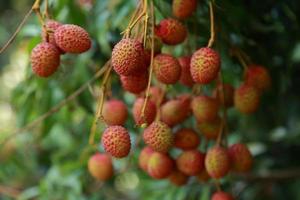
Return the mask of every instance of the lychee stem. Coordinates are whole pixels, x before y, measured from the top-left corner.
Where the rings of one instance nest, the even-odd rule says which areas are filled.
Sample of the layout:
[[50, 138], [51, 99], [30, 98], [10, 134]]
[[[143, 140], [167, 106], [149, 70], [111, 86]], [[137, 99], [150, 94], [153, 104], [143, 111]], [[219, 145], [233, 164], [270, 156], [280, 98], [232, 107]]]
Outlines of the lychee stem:
[[219, 180], [217, 179], [215, 179], [214, 182], [217, 189], [217, 191], [222, 191]]
[[211, 34], [207, 47], [211, 48], [212, 47], [215, 40], [215, 33], [214, 18], [214, 14], [213, 5], [212, 1], [209, 2], [210, 14], [210, 32]]
[[48, 0], [45, 0], [45, 9], [43, 14], [45, 18], [46, 17], [47, 19], [51, 18], [49, 16], [49, 11]]

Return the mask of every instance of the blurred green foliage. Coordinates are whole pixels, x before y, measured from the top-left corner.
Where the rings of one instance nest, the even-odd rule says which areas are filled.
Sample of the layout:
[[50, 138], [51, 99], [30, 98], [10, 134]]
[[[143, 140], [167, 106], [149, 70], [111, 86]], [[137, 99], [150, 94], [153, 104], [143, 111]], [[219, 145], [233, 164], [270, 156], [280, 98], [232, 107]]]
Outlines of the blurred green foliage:
[[[231, 133], [229, 143], [240, 141], [248, 143], [255, 155], [255, 172], [277, 169], [287, 169], [299, 167], [300, 142], [300, 82], [299, 73], [300, 51], [299, 24], [300, 2], [295, 0], [259, 1], [217, 0], [216, 18], [218, 30], [216, 48], [220, 51], [225, 82], [238, 86], [242, 79], [242, 68], [236, 59], [232, 58], [229, 52], [232, 45], [240, 47], [251, 57], [253, 62], [267, 66], [273, 79], [272, 88], [262, 99], [260, 110], [252, 116], [243, 116], [233, 109], [229, 111], [229, 128]], [[88, 137], [95, 110], [96, 101], [90, 91], [86, 90], [76, 100], [71, 102], [32, 130], [21, 133], [0, 149], [0, 185], [19, 188], [21, 192], [18, 199], [65, 200], [102, 199], [122, 199], [207, 200], [214, 189], [213, 184], [201, 184], [193, 178], [186, 186], [179, 188], [173, 186], [166, 180], [155, 182], [137, 168], [137, 153], [134, 157], [132, 167], [125, 173], [116, 175], [113, 179], [103, 185], [95, 182], [89, 175], [86, 169], [86, 162], [91, 152], [88, 147]], [[113, 45], [120, 39], [120, 32], [124, 30], [137, 3], [135, 0], [97, 0], [90, 9], [85, 9], [74, 0], [49, 0], [51, 15], [58, 21], [77, 24], [87, 29], [93, 39], [93, 49], [82, 55], [64, 55], [58, 73], [47, 79], [42, 79], [33, 75], [28, 59], [32, 48], [39, 42], [41, 29], [36, 16], [32, 16], [8, 50], [0, 58], [0, 73], [4, 75], [19, 57], [15, 52], [20, 51], [28, 57], [24, 61], [26, 68], [17, 72], [25, 75], [23, 80], [12, 90], [8, 101], [17, 117], [12, 128], [23, 127], [71, 94], [83, 84], [109, 59]], [[249, 182], [230, 176], [224, 182], [224, 189], [239, 195], [239, 199], [249, 200], [282, 199], [300, 199], [300, 181], [296, 179], [288, 179], [284, 181], [265, 181]], [[194, 16], [184, 22], [189, 27], [189, 38], [184, 44], [174, 47], [164, 47], [163, 52], [171, 52], [177, 56], [188, 54], [207, 43], [209, 36], [209, 17], [207, 1], [199, 1], [197, 12]], [[31, 5], [32, 1], [24, 0], [0, 1], [0, 44], [4, 44]], [[171, 16], [171, 0], [155, 0], [157, 20]], [[113, 95], [118, 98], [125, 96], [125, 100], [129, 107], [133, 104], [133, 95], [124, 94], [116, 77], [112, 81]], [[130, 119], [126, 125], [133, 139], [141, 132]], [[178, 84], [168, 89], [171, 96], [190, 90]], [[126, 166], [128, 158], [113, 161], [117, 170]], [[5, 87], [0, 89], [0, 100], [5, 101]], [[0, 141], [5, 139], [12, 129], [0, 134]], [[11, 198], [0, 193], [0, 199], [6, 200]], [[193, 125], [193, 121], [184, 122], [185, 127]], [[92, 86], [96, 90], [99, 85], [99, 80]], [[205, 92], [210, 93], [211, 87], [207, 85]], [[131, 151], [139, 152], [140, 148], [135, 148]]]

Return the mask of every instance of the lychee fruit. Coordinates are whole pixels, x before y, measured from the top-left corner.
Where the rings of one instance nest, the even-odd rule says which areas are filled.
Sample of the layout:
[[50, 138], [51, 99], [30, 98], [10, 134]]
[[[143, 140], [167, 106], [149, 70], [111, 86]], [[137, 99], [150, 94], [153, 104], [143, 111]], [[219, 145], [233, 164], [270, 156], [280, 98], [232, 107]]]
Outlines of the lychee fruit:
[[176, 45], [183, 42], [186, 39], [187, 35], [187, 30], [185, 26], [182, 23], [175, 19], [169, 18], [167, 19], [165, 19], [161, 20], [159, 24], [155, 26], [155, 33], [163, 42], [164, 43], [170, 45]]
[[60, 26], [59, 26], [54, 33], [54, 35], [55, 41], [59, 48], [65, 52], [72, 53], [77, 53], [75, 54], [82, 53], [88, 51], [91, 47], [91, 40], [89, 35], [87, 31], [81, 27], [76, 25], [70, 24], [65, 24]]
[[174, 164], [173, 160], [166, 154], [158, 152], [153, 152], [155, 153], [152, 153], [148, 161], [148, 164], [147, 171], [150, 176], [156, 179], [162, 179], [166, 178], [171, 174], [173, 170]]
[[212, 121], [217, 118], [218, 113], [219, 105], [218, 101], [214, 98], [208, 96], [202, 95], [200, 96], [198, 96], [193, 99], [191, 105], [193, 113], [195, 117], [198, 122], [207, 122]]
[[270, 75], [268, 71], [265, 67], [258, 65], [249, 65], [247, 69], [245, 75], [245, 81], [246, 83], [255, 87], [260, 91], [264, 91], [270, 88], [271, 86], [271, 79]]
[[54, 45], [50, 43], [44, 42], [43, 42], [38, 44], [38, 45], [34, 47], [31, 53], [31, 63], [33, 72], [37, 75], [41, 77], [48, 77], [56, 72], [56, 71], [60, 64], [60, 52], [58, 48]]
[[175, 185], [179, 187], [180, 186], [185, 185], [188, 181], [188, 179], [189, 177], [180, 171], [176, 169], [174, 170], [173, 171], [169, 177], [169, 181]]
[[106, 152], [117, 158], [120, 158], [125, 157], [129, 154], [131, 146], [130, 137], [128, 132], [124, 127], [120, 126], [108, 126], [110, 127], [106, 128], [102, 136], [102, 143], [104, 148]]
[[208, 150], [208, 151], [205, 158], [205, 166], [208, 174], [213, 178], [218, 179], [223, 177], [229, 172], [230, 168], [230, 161], [228, 153], [226, 149], [222, 147], [218, 146], [215, 146]]
[[113, 168], [111, 156], [107, 154], [103, 153], [96, 153], [90, 157], [88, 161], [88, 169], [91, 175], [98, 180], [105, 181], [109, 179], [113, 176]]
[[45, 24], [45, 29], [43, 29], [42, 34], [42, 39], [44, 42], [48, 42], [52, 44], [57, 46], [56, 41], [55, 43], [54, 33], [57, 29], [59, 27], [62, 25], [60, 22], [53, 20], [47, 20]]
[[194, 82], [193, 78], [191, 76], [190, 65], [191, 57], [189, 56], [186, 56], [178, 58], [179, 63], [181, 67], [181, 75], [179, 81], [182, 84], [189, 87], [193, 86]]
[[133, 106], [133, 114], [134, 120], [137, 125], [141, 125], [145, 123], [149, 125], [150, 124], [153, 122], [156, 116], [156, 106], [149, 98], [146, 105], [144, 114], [144, 118], [142, 118], [142, 111], [145, 100], [144, 98], [137, 98]]
[[154, 121], [151, 125], [146, 128], [143, 133], [143, 138], [146, 144], [150, 146], [153, 150], [164, 153], [168, 152], [171, 147], [172, 147], [173, 143], [173, 135], [171, 130], [168, 125], [160, 121]]
[[233, 171], [238, 172], [247, 172], [251, 169], [253, 162], [253, 158], [249, 150], [246, 145], [239, 143], [232, 145], [228, 150], [229, 155], [231, 163], [231, 167]]
[[140, 168], [144, 170], [145, 171], [147, 171], [148, 162], [150, 157], [154, 152], [150, 147], [146, 146], [147, 147], [144, 147], [141, 151], [139, 155], [139, 164]]
[[[228, 108], [233, 106], [234, 100], [234, 89], [232, 85], [228, 84], [223, 84], [223, 87], [222, 84], [219, 84], [215, 90], [214, 89], [213, 95], [220, 103], [221, 106]], [[224, 88], [224, 92], [223, 94], [223, 90]]]
[[215, 192], [212, 197], [211, 200], [234, 200], [234, 197], [233, 199], [232, 195], [229, 194], [222, 191], [218, 191], [220, 192]]
[[196, 175], [201, 172], [204, 168], [204, 154], [203, 154], [197, 150], [190, 150], [182, 152], [176, 160], [176, 163], [179, 170], [185, 174], [191, 176]]
[[107, 124], [108, 125], [124, 125], [128, 116], [128, 112], [125, 103], [119, 100], [118, 100], [113, 99], [106, 102], [105, 103], [103, 107], [103, 111], [102, 113], [104, 120]]
[[166, 101], [165, 95], [163, 90], [160, 87], [156, 86], [151, 86], [149, 92], [150, 96], [150, 100], [158, 106], [159, 106]]
[[191, 75], [193, 79], [196, 83], [203, 84], [207, 84], [209, 83], [216, 78], [220, 69], [220, 66], [221, 62], [219, 54], [214, 50], [210, 48], [206, 47], [202, 48], [198, 50], [192, 55], [190, 67]]
[[198, 129], [200, 130], [201, 134], [203, 134], [206, 139], [211, 140], [216, 140], [220, 131], [221, 127], [221, 121], [220, 117], [216, 117], [213, 121], [207, 122], [202, 122], [198, 123]]
[[260, 97], [259, 91], [254, 87], [252, 85], [246, 84], [242, 84], [240, 87], [235, 90], [234, 99], [235, 108], [237, 108], [241, 113], [248, 114], [254, 113], [258, 108], [259, 107]]
[[198, 135], [193, 129], [187, 128], [182, 128], [177, 131], [174, 136], [174, 146], [178, 148], [183, 150], [187, 150], [196, 149], [200, 143], [200, 139]]
[[180, 78], [181, 68], [179, 63], [177, 60], [177, 59], [170, 55], [166, 54], [158, 54], [154, 59], [153, 66], [154, 67], [153, 69], [157, 79], [161, 82], [167, 84], [172, 84], [176, 83], [179, 79]]
[[112, 53], [111, 62], [114, 69], [119, 75], [126, 76], [135, 74], [136, 72], [142, 70], [140, 69], [145, 69], [145, 57], [143, 45], [139, 40], [127, 38], [123, 39], [116, 44], [113, 49]]
[[120, 77], [120, 78], [123, 89], [129, 92], [134, 94], [138, 94], [142, 92], [147, 88], [148, 80], [148, 72], [137, 75], [121, 76]]
[[180, 19], [184, 19], [191, 16], [196, 9], [197, 7], [197, 0], [173, 0], [172, 7], [173, 15], [178, 18]]

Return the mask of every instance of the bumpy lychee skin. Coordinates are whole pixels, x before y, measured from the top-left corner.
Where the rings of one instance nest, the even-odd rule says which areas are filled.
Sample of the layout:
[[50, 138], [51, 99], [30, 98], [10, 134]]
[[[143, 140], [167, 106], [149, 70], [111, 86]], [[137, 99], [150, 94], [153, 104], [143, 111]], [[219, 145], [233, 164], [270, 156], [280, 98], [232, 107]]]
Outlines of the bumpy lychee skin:
[[248, 114], [254, 113], [258, 108], [259, 107], [260, 97], [259, 91], [254, 87], [248, 84], [242, 84], [240, 87], [235, 90], [234, 99], [235, 108], [237, 108], [241, 113]]
[[238, 172], [247, 172], [252, 169], [251, 168], [253, 163], [253, 158], [249, 150], [246, 145], [239, 143], [232, 145], [228, 150], [229, 155], [231, 163], [231, 167], [233, 171]]
[[265, 67], [258, 65], [250, 65], [247, 69], [245, 75], [245, 81], [246, 83], [255, 87], [260, 91], [262, 92], [270, 88], [271, 86], [271, 79], [270, 75], [268, 71]]
[[187, 150], [196, 149], [200, 143], [200, 139], [198, 135], [193, 129], [187, 128], [182, 128], [175, 133], [174, 138], [174, 146], [178, 148], [183, 150]]
[[146, 173], [147, 171], [148, 163], [150, 156], [155, 152], [149, 147], [147, 146], [143, 148], [139, 155], [139, 164], [140, 168], [144, 170]]
[[214, 50], [210, 48], [206, 47], [202, 48], [198, 50], [192, 55], [190, 68], [191, 74], [192, 77], [195, 82], [201, 84], [207, 84], [214, 80], [217, 76], [220, 69], [220, 64], [221, 62], [219, 54]]
[[232, 198], [232, 195], [229, 194], [221, 191], [217, 192], [215, 192], [212, 197], [211, 200], [234, 200], [233, 196]]
[[187, 30], [185, 26], [182, 23], [175, 19], [169, 18], [168, 19], [164, 19], [161, 21], [160, 21], [159, 25], [155, 26], [155, 33], [163, 42], [164, 43], [170, 45], [176, 45], [181, 43], [186, 39], [187, 35]]
[[126, 122], [128, 115], [127, 107], [126, 107], [125, 103], [119, 100], [118, 100], [113, 99], [106, 102], [105, 103], [103, 107], [103, 112], [102, 112], [105, 122], [109, 125], [124, 125], [125, 121]]
[[156, 179], [162, 179], [166, 178], [171, 174], [173, 170], [174, 164], [173, 160], [166, 154], [158, 152], [153, 152], [155, 153], [152, 153], [148, 161], [148, 164], [147, 171], [150, 176]]
[[130, 137], [128, 132], [124, 127], [120, 126], [108, 126], [110, 127], [106, 128], [102, 136], [102, 143], [104, 148], [106, 152], [117, 158], [120, 158], [125, 157], [129, 154], [131, 146]]
[[123, 39], [116, 44], [113, 49], [112, 54], [111, 60], [114, 70], [120, 75], [126, 76], [131, 75], [135, 73], [140, 70], [140, 69], [145, 67], [145, 56], [143, 46], [143, 44], [139, 41], [135, 39], [126, 38], [128, 39]]
[[218, 101], [214, 98], [208, 96], [202, 95], [200, 96], [198, 96], [193, 99], [191, 105], [193, 113], [195, 117], [198, 122], [207, 122], [212, 121], [215, 119], [216, 119], [218, 113], [219, 105]]
[[147, 88], [148, 78], [148, 73], [143, 73], [139, 75], [138, 75], [120, 76], [120, 78], [123, 89], [129, 92], [134, 94], [138, 94], [142, 92]]
[[170, 55], [166, 54], [158, 54], [154, 59], [153, 65], [155, 74], [157, 79], [161, 82], [167, 84], [173, 84], [177, 82], [179, 80], [181, 72], [181, 68], [179, 63], [177, 60], [177, 59]]
[[176, 163], [179, 170], [185, 174], [191, 176], [196, 175], [201, 172], [204, 168], [204, 154], [196, 150], [188, 150], [190, 151], [185, 151], [176, 159]]
[[54, 33], [54, 35], [55, 41], [59, 48], [65, 52], [79, 54], [77, 53], [82, 53], [88, 51], [91, 47], [91, 40], [89, 35], [87, 31], [81, 27], [76, 25], [70, 24], [66, 24], [58, 27]]
[[94, 178], [98, 180], [105, 181], [109, 179], [113, 176], [113, 167], [111, 157], [110, 155], [103, 153], [96, 153], [90, 157], [88, 163], [88, 169], [90, 173]]
[[202, 122], [198, 123], [198, 129], [200, 130], [201, 134], [203, 134], [206, 139], [211, 140], [216, 140], [218, 136], [218, 134], [220, 130], [221, 125], [221, 121], [220, 117], [215, 117], [217, 118], [212, 121], [208, 122]]
[[149, 125], [150, 124], [153, 122], [156, 116], [156, 105], [150, 100], [148, 100], [146, 105], [144, 114], [144, 118], [141, 117], [143, 107], [145, 100], [144, 98], [137, 98], [133, 106], [133, 114], [134, 120], [137, 125], [141, 125], [145, 123]]
[[164, 123], [160, 121], [155, 121], [148, 127], [144, 130], [143, 134], [143, 138], [146, 144], [150, 146], [153, 150], [164, 153], [168, 152], [171, 147], [172, 147], [173, 143], [173, 136], [170, 128]]
[[[48, 42], [54, 45], [57, 45], [55, 41], [54, 34], [54, 33], [57, 29], [59, 27], [62, 25], [60, 22], [53, 20], [47, 20], [45, 24], [45, 29], [43, 29], [42, 34], [42, 39], [44, 42]], [[48, 35], [48, 39], [47, 37]]]
[[210, 148], [206, 155], [205, 160], [205, 166], [208, 174], [213, 178], [218, 179], [223, 177], [227, 174], [230, 169], [230, 161], [228, 153], [226, 149], [225, 148], [218, 146], [217, 146]]
[[162, 105], [160, 110], [161, 116], [161, 120], [165, 123], [171, 127], [180, 123], [184, 121], [190, 114], [189, 104], [189, 100], [179, 99], [174, 99], [168, 101]]
[[[233, 98], [234, 96], [234, 89], [232, 85], [228, 84], [224, 84], [222, 88], [222, 86], [220, 83], [215, 90], [214, 89], [213, 95], [220, 103], [221, 106], [228, 108], [233, 106], [234, 102]], [[224, 88], [224, 92], [223, 94], [223, 90]]]
[[173, 12], [173, 15], [180, 19], [184, 19], [191, 16], [196, 9], [197, 7], [197, 0], [173, 0], [172, 8]]
[[194, 84], [193, 78], [191, 77], [190, 66], [191, 57], [189, 56], [186, 56], [178, 58], [179, 63], [181, 67], [181, 75], [179, 80], [181, 84], [182, 84], [189, 87], [193, 86]]
[[175, 185], [179, 187], [180, 186], [181, 186], [185, 185], [188, 181], [188, 179], [189, 177], [180, 171], [176, 169], [175, 169], [169, 177], [169, 181]]
[[59, 67], [60, 61], [60, 51], [52, 44], [45, 42], [41, 42], [43, 43], [39, 43], [36, 47], [35, 46], [31, 53], [31, 63], [33, 71], [35, 74], [41, 77], [48, 77], [56, 72], [57, 68]]

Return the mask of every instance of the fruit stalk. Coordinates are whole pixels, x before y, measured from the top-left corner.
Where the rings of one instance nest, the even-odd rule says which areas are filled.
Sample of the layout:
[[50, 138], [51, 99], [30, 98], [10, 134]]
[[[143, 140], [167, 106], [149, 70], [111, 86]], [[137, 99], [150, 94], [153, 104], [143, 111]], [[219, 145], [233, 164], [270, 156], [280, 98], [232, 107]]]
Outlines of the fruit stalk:
[[212, 1], [209, 2], [210, 14], [210, 32], [211, 34], [207, 47], [211, 48], [212, 47], [215, 40], [215, 34], [214, 19], [214, 14], [213, 5]]

